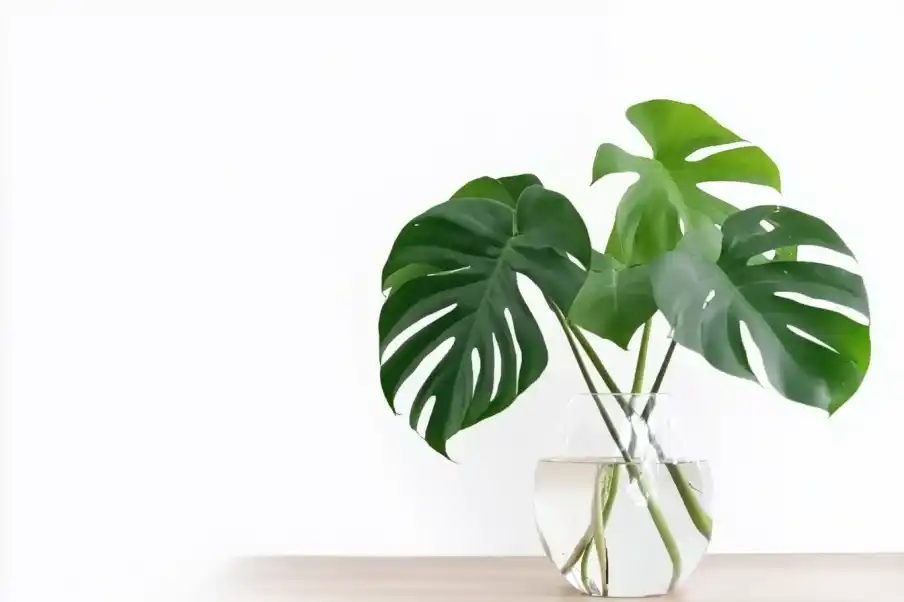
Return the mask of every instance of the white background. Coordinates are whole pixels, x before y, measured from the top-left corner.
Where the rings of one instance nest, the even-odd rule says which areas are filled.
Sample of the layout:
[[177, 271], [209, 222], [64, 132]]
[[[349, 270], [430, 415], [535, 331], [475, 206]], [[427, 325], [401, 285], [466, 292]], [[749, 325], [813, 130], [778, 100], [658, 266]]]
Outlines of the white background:
[[[903, 551], [904, 523], [900, 517], [900, 308], [900, 141], [904, 135], [898, 59], [904, 52], [896, 3], [867, 1], [814, 11], [799, 3], [684, 2], [613, 2], [593, 17], [555, 18], [20, 18], [9, 21], [4, 113], [3, 350], [4, 539], [20, 577], [40, 563], [69, 560], [61, 575], [86, 583], [109, 573], [109, 563], [142, 568], [164, 559], [259, 553], [430, 555], [539, 553], [531, 509], [532, 474], [564, 404], [582, 385], [551, 320], [542, 321], [553, 351], [548, 373], [510, 411], [455, 438], [452, 464], [432, 452], [380, 396], [376, 339], [380, 265], [403, 222], [474, 177], [532, 171], [585, 212], [596, 244], [602, 247], [622, 180], [587, 188], [595, 146], [607, 139], [643, 153], [643, 145], [622, 116], [629, 104], [657, 96], [698, 103], [728, 126], [766, 149], [783, 169], [784, 202], [830, 221], [858, 254], [872, 298], [873, 366], [859, 394], [833, 419], [716, 373], [687, 351], [678, 356], [665, 387], [684, 403], [694, 436], [712, 461], [718, 489], [713, 552]], [[603, 343], [603, 354], [626, 383], [632, 358]], [[778, 200], [774, 193], [725, 188], [740, 205]]]

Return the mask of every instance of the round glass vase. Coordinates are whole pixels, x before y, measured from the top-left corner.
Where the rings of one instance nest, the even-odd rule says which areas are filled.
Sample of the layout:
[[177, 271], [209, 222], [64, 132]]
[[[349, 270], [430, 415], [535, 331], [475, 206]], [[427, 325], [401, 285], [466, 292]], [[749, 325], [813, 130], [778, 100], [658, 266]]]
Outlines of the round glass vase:
[[712, 531], [711, 517], [712, 487], [708, 463], [695, 456], [681, 435], [680, 405], [664, 394], [629, 394], [581, 395], [569, 400], [554, 455], [540, 460], [535, 473], [535, 520], [544, 551], [567, 582], [584, 594], [605, 597], [640, 597], [662, 595], [672, 591], [693, 572], [705, 554]]

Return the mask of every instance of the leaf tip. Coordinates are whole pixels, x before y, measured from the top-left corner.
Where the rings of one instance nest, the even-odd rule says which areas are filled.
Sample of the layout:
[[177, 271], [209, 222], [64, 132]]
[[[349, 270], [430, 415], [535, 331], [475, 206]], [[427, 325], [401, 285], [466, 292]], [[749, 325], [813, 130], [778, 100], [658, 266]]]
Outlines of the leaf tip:
[[624, 341], [614, 340], [613, 338], [613, 342], [621, 349], [625, 351], [629, 351], [629, 341]]
[[454, 464], [461, 464], [449, 456], [446, 445], [447, 441], [442, 439], [440, 440], [425, 437], [424, 439], [432, 449], [446, 460]]
[[852, 394], [848, 396], [840, 399], [832, 399], [826, 409], [827, 417], [831, 419], [842, 407], [844, 407], [849, 400], [853, 396]]
[[393, 397], [389, 395], [384, 391], [384, 395], [388, 406], [394, 417], [401, 416], [401, 413], [397, 410], [395, 406]]

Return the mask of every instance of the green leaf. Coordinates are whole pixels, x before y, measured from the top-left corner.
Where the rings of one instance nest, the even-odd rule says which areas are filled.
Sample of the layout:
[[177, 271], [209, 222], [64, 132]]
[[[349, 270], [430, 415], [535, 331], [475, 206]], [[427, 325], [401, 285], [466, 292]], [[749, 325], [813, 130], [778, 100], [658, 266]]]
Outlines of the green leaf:
[[634, 105], [627, 110], [627, 118], [641, 133], [652, 149], [653, 158], [635, 156], [612, 144], [603, 144], [598, 148], [593, 166], [592, 183], [612, 173], [635, 172], [640, 177], [624, 194], [617, 209], [615, 224], [605, 251], [621, 262], [630, 265], [648, 262], [675, 248], [682, 235], [681, 223], [686, 231], [712, 224], [719, 225], [738, 209], [733, 205], [700, 189], [697, 184], [708, 182], [733, 181], [762, 185], [781, 191], [779, 169], [765, 152], [755, 146], [744, 146], [716, 152], [700, 160], [688, 161], [688, 156], [699, 150], [745, 141], [695, 105], [668, 100], [657, 99]]
[[490, 198], [504, 203], [515, 208], [518, 199], [523, 191], [530, 186], [541, 185], [539, 178], [532, 174], [520, 174], [500, 178], [482, 177], [468, 182], [453, 194], [451, 198]]
[[[793, 260], [762, 263], [752, 261], [769, 251], [804, 245], [821, 247], [854, 256], [835, 231], [818, 218], [784, 207], [762, 206], [740, 211], [723, 222], [721, 253], [715, 264], [685, 245], [661, 257], [651, 268], [655, 302], [673, 327], [677, 343], [700, 353], [713, 367], [734, 376], [755, 380], [741, 336], [741, 323], [745, 324], [763, 359], [766, 376], [773, 387], [786, 398], [833, 413], [858, 390], [870, 361], [869, 327], [836, 311], [796, 300], [795, 295], [851, 309], [869, 319], [868, 301], [862, 278], [844, 269], [824, 264]], [[761, 226], [764, 220], [775, 226], [769, 232]]]
[[656, 308], [650, 277], [650, 265], [627, 267], [610, 256], [594, 252], [593, 262], [584, 284], [574, 301], [568, 314], [569, 320], [578, 326], [627, 349], [633, 335], [639, 327], [655, 314]]
[[442, 271], [434, 266], [423, 264], [416, 264], [412, 263], [398, 270], [385, 279], [383, 283], [383, 290], [387, 291], [391, 294], [408, 281], [417, 277]]
[[[518, 272], [533, 281], [547, 297], [567, 313], [587, 274], [570, 256], [586, 268], [591, 262], [590, 237], [577, 211], [565, 197], [542, 187], [533, 175], [499, 179], [483, 178], [468, 183], [449, 200], [436, 206], [409, 222], [398, 235], [383, 269], [384, 289], [396, 282], [396, 288], [385, 300], [379, 319], [381, 382], [385, 397], [394, 410], [399, 389], [431, 352], [448, 340], [454, 341], [415, 395], [409, 418], [414, 429], [429, 399], [435, 399], [427, 424], [425, 438], [429, 445], [445, 456], [446, 442], [458, 432], [504, 410], [541, 375], [547, 364], [547, 350], [543, 336], [516, 283]], [[415, 323], [421, 324], [389, 357], [385, 357], [388, 346]], [[474, 374], [471, 355], [476, 351], [479, 356], [479, 372]], [[494, 340], [501, 358], [497, 366], [494, 356]], [[421, 320], [446, 312], [425, 325]], [[500, 379], [496, 393], [492, 392], [495, 375]], [[512, 329], [507, 325], [506, 314], [511, 316]], [[520, 369], [515, 347], [520, 349]]]

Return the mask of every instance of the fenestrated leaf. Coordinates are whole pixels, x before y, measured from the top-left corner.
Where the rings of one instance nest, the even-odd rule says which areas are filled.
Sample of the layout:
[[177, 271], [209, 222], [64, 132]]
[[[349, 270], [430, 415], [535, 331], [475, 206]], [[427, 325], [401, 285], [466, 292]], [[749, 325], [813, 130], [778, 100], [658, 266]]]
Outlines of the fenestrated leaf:
[[[571, 261], [569, 254], [585, 267], [591, 263], [590, 237], [578, 213], [565, 197], [542, 187], [533, 175], [499, 179], [483, 178], [468, 183], [449, 200], [411, 220], [398, 235], [383, 270], [384, 290], [387, 282], [401, 282], [384, 303], [379, 322], [382, 388], [393, 410], [399, 389], [431, 352], [450, 339], [454, 341], [416, 393], [409, 417], [414, 429], [429, 399], [435, 399], [425, 432], [426, 442], [445, 456], [447, 441], [460, 431], [505, 409], [540, 376], [547, 363], [547, 349], [541, 332], [518, 287], [515, 276], [520, 273], [532, 280], [548, 299], [567, 312], [585, 278], [586, 271]], [[388, 346], [413, 324], [444, 311], [448, 312], [419, 328], [388, 357], [383, 357]], [[479, 374], [474, 373], [471, 357], [475, 349], [479, 356]], [[500, 362], [494, 360], [494, 339], [499, 350]], [[492, 392], [495, 374], [500, 379], [496, 393]], [[514, 336], [505, 319], [510, 314]], [[520, 349], [521, 360], [519, 369], [516, 348]]]
[[578, 326], [627, 349], [633, 335], [640, 326], [655, 314], [656, 308], [650, 277], [650, 265], [627, 267], [610, 256], [594, 252], [591, 269], [583, 286], [574, 301], [568, 314], [569, 320]]
[[700, 189], [699, 183], [731, 181], [762, 185], [780, 191], [780, 175], [777, 167], [764, 151], [755, 146], [744, 146], [716, 152], [698, 161], [687, 161], [688, 156], [699, 150], [744, 141], [695, 105], [668, 100], [658, 99], [634, 105], [627, 110], [627, 118], [641, 133], [652, 149], [653, 157], [649, 158], [633, 155], [612, 144], [606, 143], [598, 148], [593, 167], [592, 183], [611, 173], [635, 172], [640, 178], [627, 189], [618, 206], [615, 223], [605, 251], [621, 262], [630, 265], [648, 262], [674, 248], [682, 236], [681, 223], [686, 231], [712, 223], [718, 225], [738, 209], [729, 203]]
[[[745, 324], [762, 357], [766, 375], [775, 390], [794, 401], [834, 412], [857, 390], [869, 365], [870, 351], [869, 327], [840, 312], [795, 300], [794, 294], [852, 310], [869, 319], [867, 295], [861, 277], [837, 266], [802, 261], [777, 261], [758, 263], [750, 261], [769, 251], [804, 245], [821, 247], [854, 256], [834, 230], [817, 218], [785, 207], [762, 206], [738, 212], [724, 222], [721, 233], [721, 254], [714, 264], [687, 244], [665, 255], [653, 264], [652, 279], [656, 303], [672, 326], [678, 343], [700, 353], [713, 367], [735, 376], [755, 380], [741, 336], [741, 323]], [[775, 226], [770, 232], [763, 229], [760, 224], [764, 219]]]

